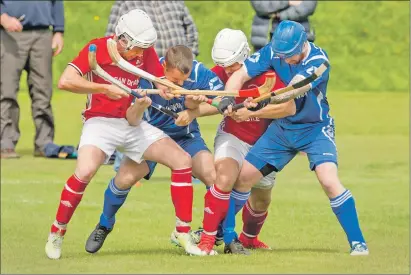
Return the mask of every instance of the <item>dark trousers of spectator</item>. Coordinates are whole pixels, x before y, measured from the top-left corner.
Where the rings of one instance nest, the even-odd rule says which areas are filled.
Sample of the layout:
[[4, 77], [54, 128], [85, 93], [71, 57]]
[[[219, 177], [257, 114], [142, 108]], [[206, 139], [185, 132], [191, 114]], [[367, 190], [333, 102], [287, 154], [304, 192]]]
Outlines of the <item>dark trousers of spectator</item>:
[[19, 121], [20, 113], [19, 105], [17, 101], [17, 97], [20, 79], [23, 69], [27, 70], [27, 82], [31, 99], [31, 110], [36, 132], [34, 140], [34, 146], [35, 154], [39, 153], [47, 143], [54, 141], [54, 120], [51, 106], [52, 90], [52, 33], [49, 29], [32, 30], [28, 30], [17, 33], [10, 33], [1, 28], [1, 82], [0, 86], [1, 92], [0, 102], [1, 118], [1, 149], [14, 149], [20, 137]]

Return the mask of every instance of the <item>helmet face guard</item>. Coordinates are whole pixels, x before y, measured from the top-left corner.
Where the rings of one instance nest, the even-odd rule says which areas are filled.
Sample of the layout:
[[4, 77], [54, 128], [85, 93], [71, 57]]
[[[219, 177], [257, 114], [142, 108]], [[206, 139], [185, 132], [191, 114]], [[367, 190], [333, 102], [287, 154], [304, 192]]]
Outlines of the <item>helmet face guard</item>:
[[118, 40], [122, 46], [126, 48], [126, 50], [131, 50], [133, 47], [148, 48], [154, 45], [154, 44], [156, 40], [152, 41], [140, 41], [133, 39], [131, 35], [130, 36], [126, 30], [125, 32], [119, 33], [116, 32], [116, 35]]
[[237, 62], [241, 64], [248, 58], [250, 50], [248, 43], [244, 42], [243, 42], [239, 48], [235, 53], [228, 57], [224, 58], [220, 58], [215, 55], [215, 50], [216, 50], [213, 46], [212, 53], [212, 58], [215, 64], [220, 66], [223, 67], [228, 67], [236, 63]]
[[[127, 51], [133, 48], [133, 47], [146, 48], [153, 46], [157, 39], [157, 33], [149, 17], [144, 11], [136, 9], [131, 11], [120, 18], [115, 28], [115, 33], [121, 45], [125, 47]], [[140, 25], [135, 25], [139, 22], [140, 22]], [[140, 21], [136, 21], [136, 20], [142, 20]]]

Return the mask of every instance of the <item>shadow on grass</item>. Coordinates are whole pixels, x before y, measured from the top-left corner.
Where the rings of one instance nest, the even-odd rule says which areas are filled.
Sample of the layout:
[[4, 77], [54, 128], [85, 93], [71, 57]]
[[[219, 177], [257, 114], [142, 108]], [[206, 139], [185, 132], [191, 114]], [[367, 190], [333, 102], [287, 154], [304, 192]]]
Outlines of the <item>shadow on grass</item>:
[[338, 254], [343, 253], [339, 250], [334, 249], [316, 248], [279, 248], [275, 249], [275, 248], [272, 250], [265, 250], [264, 253], [286, 253], [299, 252], [318, 253], [334, 253]]
[[175, 256], [186, 255], [184, 251], [180, 249], [172, 248], [155, 248], [157, 249], [149, 248], [137, 248], [133, 249], [120, 249], [116, 250], [112, 249], [110, 250], [104, 250], [93, 254], [85, 253], [76, 254], [69, 257], [72, 258], [83, 258], [86, 256], [94, 258], [106, 257], [117, 256], [121, 255], [122, 256], [132, 255], [151, 256]]

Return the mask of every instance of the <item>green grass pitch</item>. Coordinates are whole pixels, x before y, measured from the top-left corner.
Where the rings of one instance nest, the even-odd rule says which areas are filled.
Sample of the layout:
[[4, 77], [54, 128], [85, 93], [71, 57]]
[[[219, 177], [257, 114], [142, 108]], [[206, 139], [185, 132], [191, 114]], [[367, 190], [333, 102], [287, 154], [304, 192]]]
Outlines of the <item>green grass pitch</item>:
[[[329, 98], [333, 115], [336, 121], [336, 141], [339, 149], [340, 175], [342, 181], [355, 197], [361, 224], [370, 249], [370, 257], [349, 257], [346, 239], [314, 175], [308, 168], [308, 162], [304, 156], [298, 156], [279, 174], [267, 220], [260, 237], [275, 249], [269, 252], [254, 252], [248, 257], [222, 255], [222, 247], [218, 248], [220, 256], [201, 258], [186, 256], [181, 249], [172, 246], [168, 240], [174, 224], [173, 209], [169, 193], [169, 171], [163, 167], [158, 167], [153, 180], [133, 189], [127, 201], [117, 216], [117, 225], [98, 254], [91, 255], [84, 251], [85, 241], [97, 222], [102, 208], [103, 194], [109, 180], [114, 174], [111, 166], [103, 166], [90, 184], [80, 205], [69, 226], [63, 248], [63, 258], [58, 261], [47, 260], [44, 247], [49, 229], [54, 217], [60, 194], [66, 180], [74, 171], [75, 161], [67, 160], [33, 159], [32, 155], [33, 129], [27, 92], [23, 91], [18, 98], [22, 109], [20, 126], [22, 134], [17, 150], [24, 156], [18, 160], [3, 160], [1, 164], [1, 273], [230, 273], [409, 273], [409, 93], [351, 93], [330, 93]], [[53, 107], [57, 124], [56, 143], [77, 145], [81, 129], [81, 113], [86, 97], [59, 91], [53, 98]], [[194, 218], [193, 227], [201, 224], [204, 189], [203, 184], [195, 184]], [[209, 146], [213, 144], [214, 134], [220, 117], [216, 117], [200, 120], [202, 132]], [[241, 216], [236, 220], [241, 226]]]

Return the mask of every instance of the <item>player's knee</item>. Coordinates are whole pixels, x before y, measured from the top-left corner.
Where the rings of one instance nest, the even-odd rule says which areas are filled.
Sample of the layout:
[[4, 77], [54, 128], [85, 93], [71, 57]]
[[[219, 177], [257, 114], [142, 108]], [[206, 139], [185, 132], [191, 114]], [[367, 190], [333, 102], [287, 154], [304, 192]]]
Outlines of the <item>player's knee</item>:
[[221, 173], [217, 175], [215, 183], [219, 189], [225, 192], [231, 191], [233, 187], [234, 183], [234, 182], [231, 176], [226, 174]]
[[125, 190], [128, 189], [134, 185], [138, 179], [131, 173], [123, 173], [121, 174], [117, 174], [115, 178], [114, 182], [117, 188], [121, 190]]
[[91, 165], [87, 165], [89, 166], [85, 166], [77, 167], [75, 171], [76, 176], [81, 180], [86, 182], [90, 182], [95, 174], [98, 168]]
[[341, 183], [338, 178], [339, 177], [324, 177], [320, 179], [320, 183], [322, 187], [325, 192], [329, 197], [333, 197], [339, 195], [342, 191], [344, 189]]
[[203, 182], [207, 185], [205, 186], [210, 186], [214, 184], [216, 180], [216, 172], [214, 167], [213, 165], [210, 167], [208, 167], [203, 170], [203, 176], [202, 174], [203, 180]]
[[187, 153], [183, 151], [177, 156], [175, 156], [175, 158], [173, 162], [172, 163], [170, 168], [174, 170], [176, 169], [180, 169], [192, 167], [192, 161], [191, 156]]

